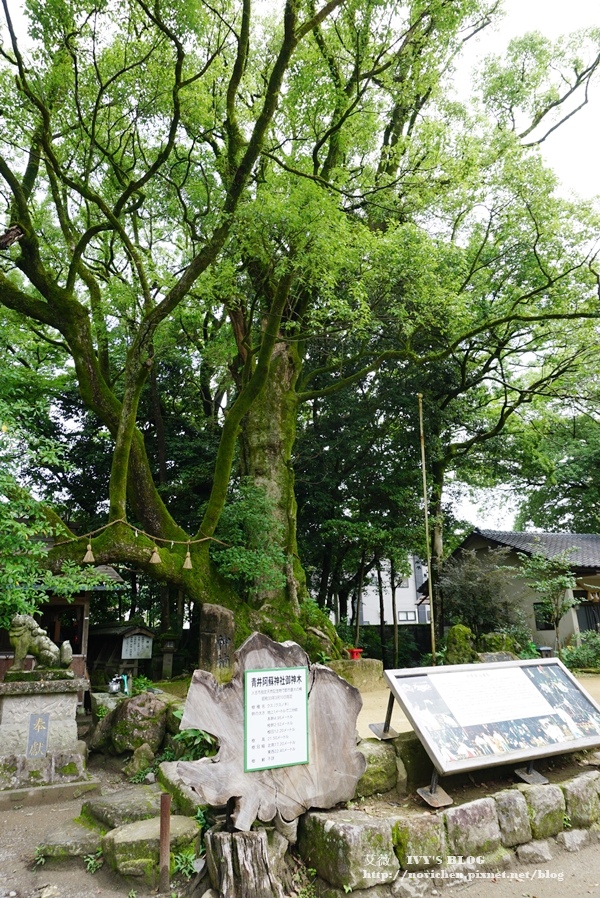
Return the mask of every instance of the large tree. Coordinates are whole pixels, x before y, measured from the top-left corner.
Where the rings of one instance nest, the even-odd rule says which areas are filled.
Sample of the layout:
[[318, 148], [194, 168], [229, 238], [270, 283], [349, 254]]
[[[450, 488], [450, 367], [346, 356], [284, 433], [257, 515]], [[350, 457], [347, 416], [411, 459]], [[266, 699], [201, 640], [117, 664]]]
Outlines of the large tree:
[[[483, 0], [433, 0], [406, 4], [335, 0], [323, 5], [287, 0], [282, 15], [259, 20], [251, 5], [130, 1], [102, 3], [30, 0], [30, 41], [20, 43], [3, 0], [10, 40], [1, 55], [5, 126], [0, 171], [7, 208], [0, 301], [39, 340], [57, 350], [54, 371], [75, 378], [82, 402], [111, 444], [105, 526], [91, 540], [97, 560], [132, 563], [196, 601], [217, 600], [237, 606], [236, 594], [216, 572], [209, 555], [236, 468], [265, 493], [285, 557], [282, 587], [256, 586], [253, 601], [297, 610], [306, 590], [297, 548], [293, 453], [299, 407], [370, 377], [387, 362], [412, 371], [406, 384], [428, 383], [431, 408], [445, 409], [436, 381], [454, 398], [481, 390], [470, 406], [473, 434], [457, 425], [445, 451], [450, 458], [502, 428], [513, 407], [573, 363], [567, 350], [553, 359], [556, 323], [596, 315], [589, 262], [590, 216], [554, 203], [536, 151], [523, 146], [560, 119], [563, 101], [586, 91], [598, 63], [597, 35], [572, 47], [536, 39], [512, 48], [506, 65], [488, 65], [483, 95], [493, 119], [447, 99], [448, 72], [463, 43], [490, 22], [497, 4]], [[202, 436], [214, 446], [212, 481], [184, 511], [173, 493], [187, 491], [172, 473], [183, 427], [169, 432], [165, 403], [178, 403], [177, 377], [195, 382]], [[525, 348], [536, 355], [538, 370], [528, 379], [510, 363]], [[73, 533], [59, 555], [81, 558], [82, 546]], [[183, 364], [172, 361], [178, 342], [188, 353]], [[433, 439], [441, 439], [435, 414], [430, 414]], [[480, 409], [494, 405], [484, 429]], [[188, 548], [194, 567], [182, 566]]]

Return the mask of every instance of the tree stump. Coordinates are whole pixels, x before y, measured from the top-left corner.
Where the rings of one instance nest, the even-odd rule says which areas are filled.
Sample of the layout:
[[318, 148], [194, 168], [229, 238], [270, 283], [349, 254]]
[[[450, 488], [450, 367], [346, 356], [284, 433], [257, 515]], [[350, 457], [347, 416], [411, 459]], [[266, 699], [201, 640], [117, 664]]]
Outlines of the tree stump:
[[205, 839], [207, 864], [211, 882], [221, 895], [230, 898], [285, 898], [283, 888], [271, 871], [267, 849], [267, 836], [264, 829], [254, 832], [239, 832], [235, 833], [217, 832], [208, 832]]

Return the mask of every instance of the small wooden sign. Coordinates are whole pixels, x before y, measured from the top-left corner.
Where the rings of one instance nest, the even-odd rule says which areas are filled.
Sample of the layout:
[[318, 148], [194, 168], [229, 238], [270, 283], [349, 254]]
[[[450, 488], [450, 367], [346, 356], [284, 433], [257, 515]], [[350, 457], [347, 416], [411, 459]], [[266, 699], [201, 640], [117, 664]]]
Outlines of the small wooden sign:
[[49, 725], [49, 713], [35, 713], [30, 715], [27, 748], [27, 759], [33, 759], [44, 758], [47, 753], [47, 749]]

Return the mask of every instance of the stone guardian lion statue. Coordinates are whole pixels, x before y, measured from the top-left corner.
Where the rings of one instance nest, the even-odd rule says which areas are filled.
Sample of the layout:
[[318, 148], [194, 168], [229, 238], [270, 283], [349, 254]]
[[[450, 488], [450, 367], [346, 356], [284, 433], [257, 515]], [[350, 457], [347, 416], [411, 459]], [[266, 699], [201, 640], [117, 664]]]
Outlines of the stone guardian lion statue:
[[60, 648], [52, 641], [31, 615], [23, 614], [18, 614], [13, 617], [10, 627], [9, 636], [14, 652], [13, 670], [23, 670], [26, 656], [30, 654], [35, 657], [37, 666], [53, 669], [68, 668], [72, 661], [73, 655], [71, 644], [67, 641], [63, 642]]

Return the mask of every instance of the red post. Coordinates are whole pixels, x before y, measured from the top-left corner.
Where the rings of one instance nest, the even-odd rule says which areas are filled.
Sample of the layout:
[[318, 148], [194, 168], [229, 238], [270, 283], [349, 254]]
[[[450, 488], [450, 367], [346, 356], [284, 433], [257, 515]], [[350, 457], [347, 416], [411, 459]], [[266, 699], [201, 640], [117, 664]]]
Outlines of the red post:
[[165, 893], [169, 891], [170, 879], [170, 812], [171, 794], [166, 792], [161, 794], [160, 811], [160, 837], [159, 860], [159, 893]]

